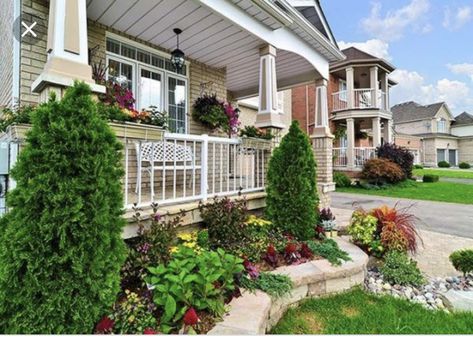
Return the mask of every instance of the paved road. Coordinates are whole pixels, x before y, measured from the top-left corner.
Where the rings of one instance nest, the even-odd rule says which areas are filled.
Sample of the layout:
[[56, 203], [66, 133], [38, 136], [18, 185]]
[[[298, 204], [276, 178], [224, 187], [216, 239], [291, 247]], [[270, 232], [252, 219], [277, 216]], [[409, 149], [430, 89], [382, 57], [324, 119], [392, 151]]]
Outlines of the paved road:
[[428, 201], [404, 199], [367, 195], [362, 195], [347, 193], [338, 193], [336, 192], [332, 194], [332, 207], [344, 209], [355, 209], [353, 202], [366, 209], [370, 209], [385, 204], [393, 207], [399, 200], [399, 207], [405, 207], [413, 205], [411, 212], [415, 214], [419, 219], [417, 224], [418, 228], [425, 230], [464, 237], [473, 238], [473, 205], [468, 205], [449, 203]]

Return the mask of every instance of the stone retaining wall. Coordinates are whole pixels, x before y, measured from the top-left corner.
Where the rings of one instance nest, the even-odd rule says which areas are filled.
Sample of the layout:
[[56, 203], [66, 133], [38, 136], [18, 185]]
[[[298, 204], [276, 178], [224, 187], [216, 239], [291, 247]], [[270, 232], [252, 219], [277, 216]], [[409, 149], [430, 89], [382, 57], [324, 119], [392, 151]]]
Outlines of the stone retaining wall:
[[279, 299], [273, 299], [266, 293], [259, 291], [253, 293], [244, 292], [242, 296], [231, 301], [229, 313], [207, 334], [214, 335], [247, 335], [264, 334], [277, 324], [289, 307], [295, 306], [303, 299], [333, 294], [347, 290], [357, 285], [363, 284], [366, 273], [368, 257], [361, 249], [341, 238], [335, 238], [340, 248], [348, 253], [353, 260], [344, 263], [340, 266], [333, 266], [326, 260], [317, 260], [294, 266], [286, 266], [276, 269], [273, 273], [286, 274], [292, 279], [294, 287], [291, 293]]

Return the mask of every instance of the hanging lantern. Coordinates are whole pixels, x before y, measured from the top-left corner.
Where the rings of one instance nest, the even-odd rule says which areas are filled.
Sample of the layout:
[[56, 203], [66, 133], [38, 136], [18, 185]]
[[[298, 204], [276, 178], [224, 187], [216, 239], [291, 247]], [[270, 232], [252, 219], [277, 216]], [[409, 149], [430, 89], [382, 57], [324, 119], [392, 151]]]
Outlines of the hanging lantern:
[[171, 54], [171, 62], [177, 71], [181, 69], [184, 66], [185, 62], [185, 56], [184, 52], [179, 49], [179, 36], [182, 32], [182, 30], [178, 28], [176, 28], [173, 30], [176, 35], [177, 39], [177, 47]]

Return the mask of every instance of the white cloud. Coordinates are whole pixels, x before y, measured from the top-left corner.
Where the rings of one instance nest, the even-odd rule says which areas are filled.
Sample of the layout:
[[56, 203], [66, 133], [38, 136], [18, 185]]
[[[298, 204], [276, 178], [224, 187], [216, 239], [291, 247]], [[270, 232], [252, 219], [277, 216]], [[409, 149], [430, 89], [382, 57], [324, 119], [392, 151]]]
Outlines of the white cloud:
[[442, 101], [445, 101], [455, 114], [465, 111], [473, 111], [473, 99], [470, 94], [472, 90], [466, 83], [459, 81], [446, 79], [442, 79], [433, 84], [426, 83], [424, 77], [417, 72], [399, 69], [392, 73], [390, 77], [398, 83], [391, 91], [391, 105], [409, 101], [415, 101], [421, 104], [430, 104]]
[[378, 39], [373, 39], [363, 42], [346, 42], [342, 41], [338, 42], [339, 47], [341, 50], [345, 49], [349, 47], [355, 47], [361, 50], [374, 56], [388, 60], [391, 60], [391, 56], [389, 54], [389, 43]]
[[370, 16], [362, 20], [362, 25], [365, 31], [374, 37], [388, 41], [391, 41], [399, 39], [403, 36], [405, 30], [410, 27], [422, 33], [426, 33], [430, 31], [432, 27], [428, 24], [425, 24], [424, 16], [429, 11], [430, 5], [429, 0], [411, 0], [410, 4], [393, 11], [389, 11], [383, 16], [381, 12], [382, 7], [380, 3], [374, 3], [371, 9]]
[[460, 7], [453, 11], [451, 7], [446, 7], [444, 14], [443, 26], [447, 29], [452, 31], [460, 29], [463, 26], [473, 19], [473, 12], [472, 7], [467, 6], [463, 7]]
[[470, 77], [473, 82], [473, 64], [465, 63], [461, 63], [463, 64], [448, 64], [447, 67], [455, 74], [465, 75]]

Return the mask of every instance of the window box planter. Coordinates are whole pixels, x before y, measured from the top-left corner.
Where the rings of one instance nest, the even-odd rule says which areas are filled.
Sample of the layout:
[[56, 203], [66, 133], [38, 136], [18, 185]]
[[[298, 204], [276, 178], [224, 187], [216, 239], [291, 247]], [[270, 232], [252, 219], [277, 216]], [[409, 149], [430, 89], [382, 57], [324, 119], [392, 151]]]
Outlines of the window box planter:
[[[163, 140], [165, 132], [163, 128], [156, 126], [147, 124], [128, 122], [109, 122], [110, 127], [119, 138], [137, 139], [155, 141]], [[14, 141], [20, 141], [24, 140], [26, 136], [26, 132], [30, 130], [31, 125], [27, 124], [13, 124], [6, 129], [7, 139]]]
[[271, 150], [272, 148], [272, 140], [263, 139], [259, 138], [247, 137], [242, 137], [242, 145], [244, 148], [248, 148], [260, 150]]

